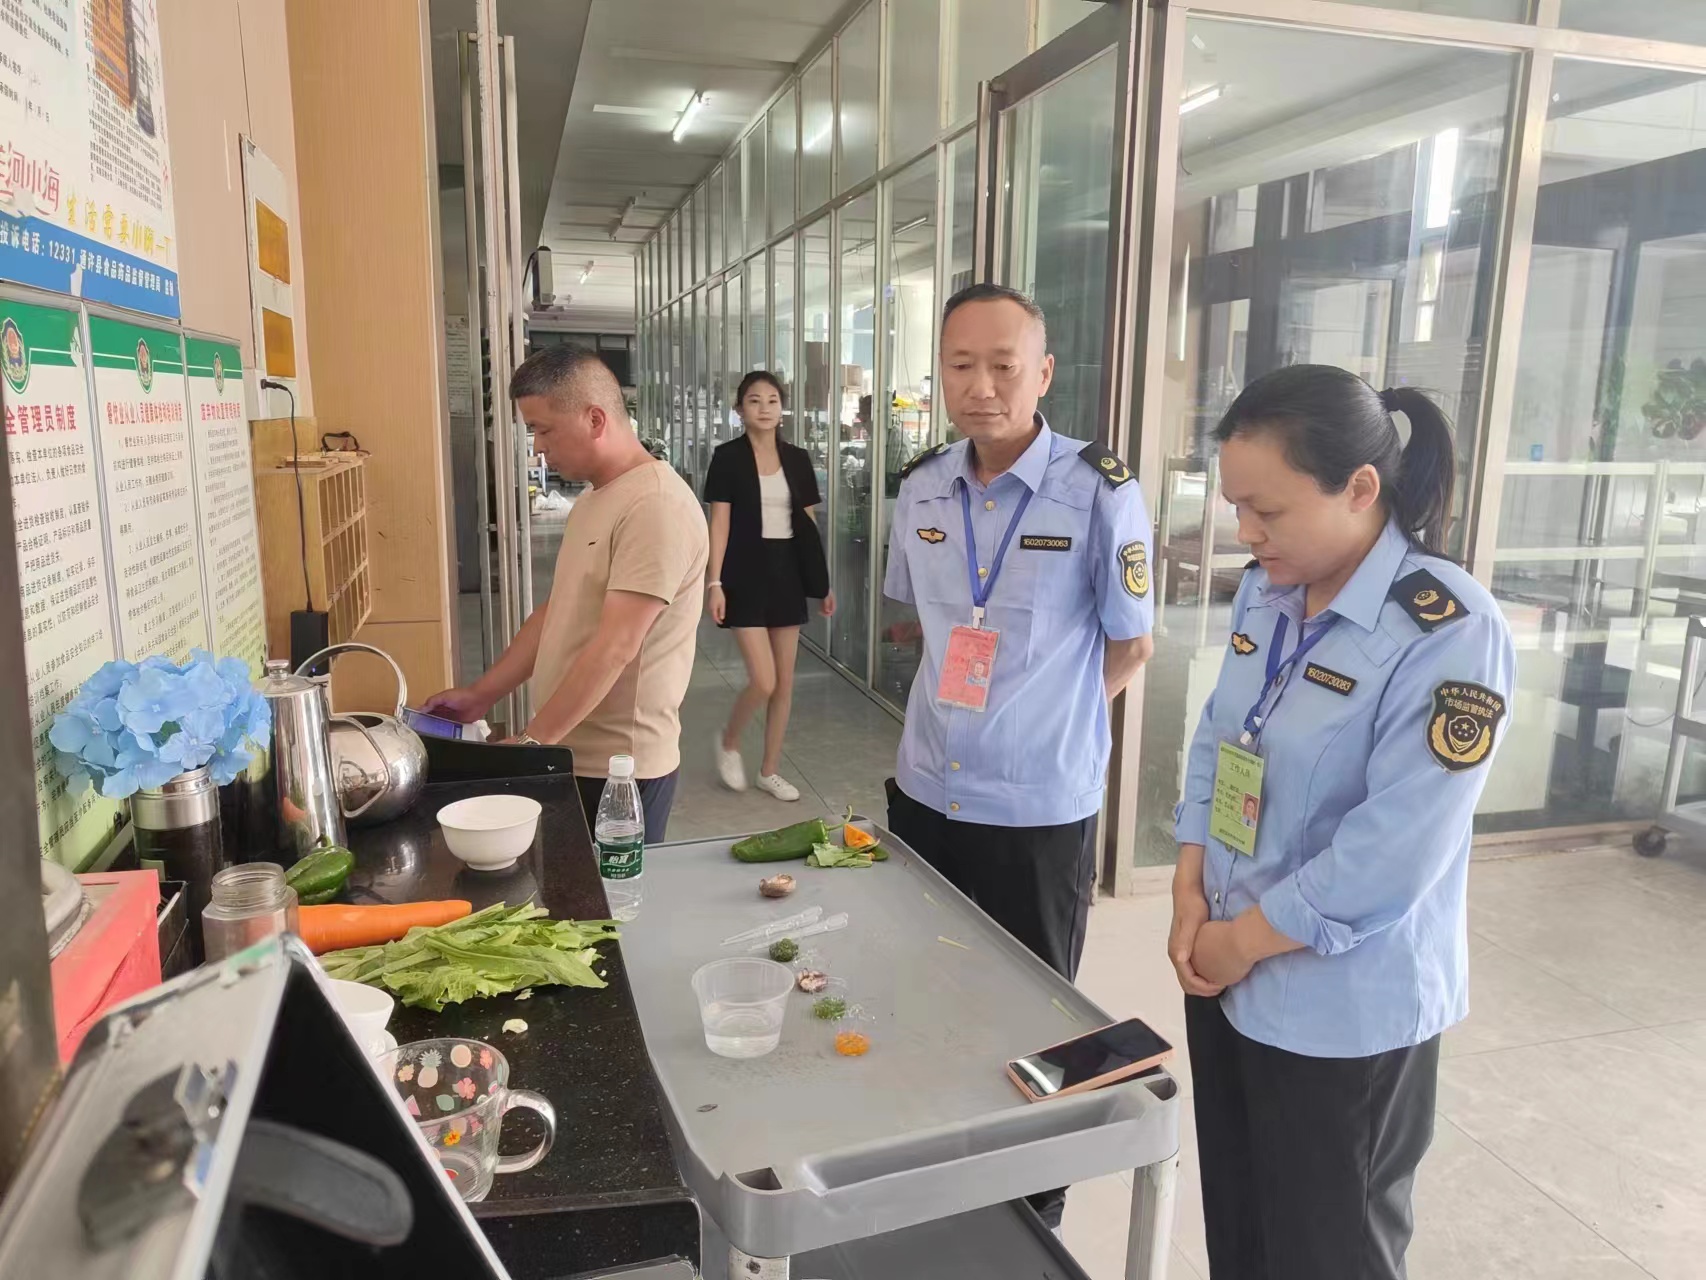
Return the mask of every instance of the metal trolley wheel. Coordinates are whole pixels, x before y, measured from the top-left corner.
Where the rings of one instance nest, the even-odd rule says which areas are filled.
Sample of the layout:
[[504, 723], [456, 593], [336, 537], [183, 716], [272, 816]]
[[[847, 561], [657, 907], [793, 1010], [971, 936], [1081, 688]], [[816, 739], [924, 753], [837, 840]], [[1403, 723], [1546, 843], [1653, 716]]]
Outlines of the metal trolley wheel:
[[1632, 841], [1633, 848], [1637, 854], [1649, 858], [1662, 856], [1666, 851], [1669, 833], [1663, 827], [1655, 825], [1633, 835]]

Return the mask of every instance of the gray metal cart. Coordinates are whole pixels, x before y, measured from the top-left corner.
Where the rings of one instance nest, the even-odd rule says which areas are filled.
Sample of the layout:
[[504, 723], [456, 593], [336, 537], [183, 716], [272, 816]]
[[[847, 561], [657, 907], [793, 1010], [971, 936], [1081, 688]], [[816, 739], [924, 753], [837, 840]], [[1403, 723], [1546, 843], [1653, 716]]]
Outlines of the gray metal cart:
[[1706, 745], [1706, 720], [1696, 716], [1694, 702], [1699, 689], [1702, 645], [1706, 640], [1706, 622], [1699, 617], [1689, 617], [1679, 680], [1676, 710], [1673, 719], [1658, 822], [1633, 836], [1633, 846], [1638, 853], [1651, 857], [1662, 855], [1671, 832], [1706, 841], [1706, 801], [1678, 803], [1687, 744], [1690, 739]]
[[[642, 913], [624, 929], [623, 952], [648, 1048], [664, 1093], [685, 1181], [729, 1244], [731, 1275], [786, 1278], [790, 1257], [900, 1232], [1110, 1173], [1137, 1169], [1126, 1276], [1139, 1280], [1165, 1276], [1178, 1152], [1178, 1083], [1164, 1071], [1094, 1092], [1027, 1106], [1004, 1075], [1006, 1061], [1115, 1021], [997, 926], [920, 858], [882, 829], [862, 822], [893, 853], [889, 862], [861, 870], [742, 864], [729, 855], [733, 838], [656, 846], [648, 851]], [[726, 936], [814, 905], [850, 915], [849, 928], [803, 942], [804, 959], [846, 983], [846, 996], [865, 1013], [873, 1048], [864, 1058], [840, 1058], [829, 1027], [811, 1017], [811, 997], [792, 995], [780, 1047], [766, 1058], [740, 1061], [717, 1058], [705, 1046], [690, 976], [701, 963], [744, 950], [720, 945]], [[784, 900], [761, 899], [757, 881], [779, 869], [795, 874], [799, 891]], [[1067, 1274], [1055, 1259], [1045, 1267], [1004, 1271], [1003, 1275]]]

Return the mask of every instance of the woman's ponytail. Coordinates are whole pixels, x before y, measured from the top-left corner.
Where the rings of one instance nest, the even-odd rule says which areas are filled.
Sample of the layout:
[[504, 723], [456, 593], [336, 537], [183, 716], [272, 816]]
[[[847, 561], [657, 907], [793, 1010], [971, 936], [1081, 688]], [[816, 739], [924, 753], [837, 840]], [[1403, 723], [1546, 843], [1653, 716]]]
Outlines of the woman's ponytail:
[[[1436, 403], [1419, 390], [1403, 386], [1378, 393], [1356, 374], [1335, 366], [1297, 365], [1279, 368], [1253, 381], [1236, 399], [1213, 433], [1220, 443], [1247, 432], [1274, 431], [1282, 438], [1288, 463], [1313, 478], [1325, 493], [1341, 493], [1359, 467], [1372, 466], [1380, 477], [1382, 499], [1390, 516], [1419, 549], [1445, 558], [1445, 528], [1451, 514], [1456, 462], [1450, 424]], [[1393, 416], [1401, 412], [1410, 423], [1409, 445], [1403, 445]]]
[[1380, 402], [1389, 414], [1402, 413], [1410, 423], [1410, 438], [1402, 453], [1396, 481], [1388, 495], [1389, 508], [1402, 529], [1426, 552], [1444, 558], [1446, 526], [1450, 518], [1456, 475], [1456, 461], [1451, 426], [1439, 406], [1418, 388], [1398, 387], [1380, 393]]

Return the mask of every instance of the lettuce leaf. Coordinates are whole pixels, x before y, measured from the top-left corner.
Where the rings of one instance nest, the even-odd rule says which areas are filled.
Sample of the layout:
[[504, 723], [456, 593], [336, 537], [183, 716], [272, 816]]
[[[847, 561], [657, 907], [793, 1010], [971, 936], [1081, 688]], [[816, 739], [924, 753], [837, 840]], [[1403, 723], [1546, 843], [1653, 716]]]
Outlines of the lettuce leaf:
[[409, 1006], [441, 1011], [445, 1006], [474, 998], [488, 998], [534, 986], [555, 985], [601, 988], [607, 985], [591, 967], [600, 958], [596, 945], [618, 936], [613, 921], [582, 922], [551, 920], [543, 908], [532, 905], [511, 908], [499, 904], [445, 926], [411, 929], [403, 938], [383, 946], [353, 948], [320, 957], [328, 976], [384, 987]]

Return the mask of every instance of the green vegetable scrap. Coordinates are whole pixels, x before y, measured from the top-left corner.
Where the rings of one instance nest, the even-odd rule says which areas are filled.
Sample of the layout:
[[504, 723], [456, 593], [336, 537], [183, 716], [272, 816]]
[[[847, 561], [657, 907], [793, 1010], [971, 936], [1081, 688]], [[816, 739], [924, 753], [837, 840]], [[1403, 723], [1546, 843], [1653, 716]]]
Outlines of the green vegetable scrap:
[[876, 862], [886, 861], [890, 855], [878, 845], [861, 848], [852, 848], [827, 842], [815, 845], [806, 862], [808, 866], [820, 868], [868, 868]]
[[771, 944], [768, 953], [771, 960], [781, 963], [789, 963], [796, 959], [801, 951], [798, 942], [791, 938], [782, 938]]
[[838, 996], [826, 996], [816, 1001], [812, 1007], [813, 1016], [820, 1020], [829, 1021], [835, 1021], [845, 1017], [848, 1011], [846, 1000]]
[[813, 852], [814, 846], [828, 841], [829, 833], [822, 819], [813, 819], [792, 826], [748, 837], [733, 844], [731, 852], [736, 859], [748, 863], [775, 862], [802, 858]]
[[380, 946], [358, 947], [329, 953], [319, 958], [328, 976], [386, 988], [406, 1005], [440, 1012], [446, 1005], [477, 997], [490, 997], [537, 986], [556, 985], [602, 988], [607, 984], [591, 967], [600, 957], [595, 945], [618, 936], [614, 922], [554, 921], [542, 907], [527, 905], [511, 908], [501, 903], [444, 926], [412, 928], [402, 939]]

